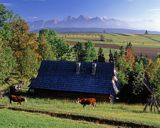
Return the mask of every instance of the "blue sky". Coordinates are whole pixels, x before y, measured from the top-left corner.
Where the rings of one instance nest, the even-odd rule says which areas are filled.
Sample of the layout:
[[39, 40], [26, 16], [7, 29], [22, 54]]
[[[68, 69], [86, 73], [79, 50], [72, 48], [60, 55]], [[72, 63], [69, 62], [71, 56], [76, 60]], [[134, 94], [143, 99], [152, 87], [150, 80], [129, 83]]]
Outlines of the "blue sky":
[[146, 29], [156, 30], [160, 30], [160, 0], [0, 0], [0, 3], [3, 3], [7, 8], [11, 10], [15, 13], [20, 15], [21, 16], [26, 20], [37, 20], [41, 19], [46, 20], [55, 18], [62, 19], [69, 15], [77, 17], [82, 14], [83, 15], [93, 17], [97, 16], [101, 17], [114, 18], [132, 23], [138, 28], [144, 28], [144, 24], [146, 27]]

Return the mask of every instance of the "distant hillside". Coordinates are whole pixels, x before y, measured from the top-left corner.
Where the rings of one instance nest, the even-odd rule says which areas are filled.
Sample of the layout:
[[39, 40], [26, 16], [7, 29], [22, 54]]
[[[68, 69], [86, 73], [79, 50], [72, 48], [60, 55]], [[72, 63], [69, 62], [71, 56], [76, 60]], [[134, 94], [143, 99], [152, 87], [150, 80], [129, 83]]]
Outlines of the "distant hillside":
[[[144, 34], [145, 32], [145, 30], [138, 30], [126, 29], [122, 29], [106, 28], [51, 28], [49, 29], [53, 29], [60, 33], [117, 33], [132, 34]], [[148, 34], [160, 34], [160, 32], [156, 31], [148, 31]], [[31, 31], [37, 32], [41, 29], [43, 29], [41, 28], [39, 29], [33, 30]]]
[[[145, 32], [145, 30], [135, 30], [129, 29], [127, 28], [131, 28], [131, 24], [130, 24], [127, 22], [120, 20], [112, 18], [96, 17], [89, 17], [81, 15], [78, 18], [69, 16], [62, 20], [54, 19], [46, 21], [42, 20], [32, 21], [28, 21], [28, 25], [29, 25], [31, 31], [37, 31], [43, 28], [48, 28], [55, 29], [59, 32], [66, 33], [102, 33], [122, 33], [139, 34], [144, 34]], [[147, 32], [150, 34], [160, 34], [160, 32], [152, 31]]]
[[[116, 28], [118, 29], [114, 28], [116, 29], [112, 28], [54, 28], [54, 30], [58, 31], [56, 32], [65, 33], [118, 33], [133, 34], [144, 34], [145, 32], [145, 30], [138, 30], [126, 29], [122, 29], [118, 28], [120, 29]], [[160, 34], [160, 32], [154, 31], [148, 31], [149, 34]]]
[[125, 28], [129, 27], [126, 22], [119, 20], [111, 18], [112, 19], [107, 18], [93, 17], [92, 18], [90, 17], [85, 16], [81, 15], [80, 16], [76, 18], [77, 17], [73, 17], [69, 16], [62, 20], [54, 19], [46, 21], [41, 20], [35, 21], [30, 22], [30, 20], [28, 23], [30, 27], [31, 30], [36, 30], [42, 28]]

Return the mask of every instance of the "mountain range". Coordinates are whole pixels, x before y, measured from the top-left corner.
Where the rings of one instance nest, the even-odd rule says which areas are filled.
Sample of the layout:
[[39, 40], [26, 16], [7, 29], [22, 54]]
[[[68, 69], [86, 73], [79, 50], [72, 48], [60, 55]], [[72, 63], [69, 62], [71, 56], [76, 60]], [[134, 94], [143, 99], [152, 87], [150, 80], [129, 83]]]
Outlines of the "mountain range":
[[[59, 32], [96, 32], [106, 32], [123, 33], [135, 33], [139, 34], [144, 33], [144, 30], [133, 30], [128, 28], [132, 28], [131, 27], [129, 23], [124, 21], [112, 18], [98, 17], [91, 17], [80, 15], [79, 17], [75, 17], [69, 16], [61, 20], [55, 19], [45, 21], [43, 20], [29, 21], [27, 22], [29, 26], [31, 31], [37, 31], [43, 28], [48, 28], [55, 29]], [[149, 33], [156, 34], [160, 34], [160, 32], [153, 32], [153, 31]]]

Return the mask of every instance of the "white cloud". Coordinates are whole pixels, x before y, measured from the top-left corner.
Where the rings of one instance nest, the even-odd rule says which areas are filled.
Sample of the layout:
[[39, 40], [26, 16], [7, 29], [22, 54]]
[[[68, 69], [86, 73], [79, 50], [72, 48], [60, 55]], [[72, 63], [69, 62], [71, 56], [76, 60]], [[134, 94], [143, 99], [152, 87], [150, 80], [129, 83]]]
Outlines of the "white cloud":
[[129, 27], [133, 29], [142, 29], [151, 30], [160, 31], [160, 23], [159, 25], [160, 21], [158, 20], [138, 20], [136, 21], [128, 21]]
[[39, 20], [39, 17], [35, 16], [31, 17], [27, 17], [26, 20], [29, 21], [34, 21]]
[[153, 8], [155, 9], [151, 9], [148, 11], [155, 12], [160, 12], [160, 8]]
[[11, 6], [13, 4], [5, 2], [0, 2], [0, 4], [3, 4], [5, 6]]

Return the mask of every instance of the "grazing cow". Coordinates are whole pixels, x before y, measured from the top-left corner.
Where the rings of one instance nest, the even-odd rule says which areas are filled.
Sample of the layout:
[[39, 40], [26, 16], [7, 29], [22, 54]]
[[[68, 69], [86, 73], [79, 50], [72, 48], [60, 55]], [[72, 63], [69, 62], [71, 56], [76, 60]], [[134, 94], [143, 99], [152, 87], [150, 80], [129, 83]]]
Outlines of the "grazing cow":
[[11, 105], [13, 100], [13, 102], [17, 102], [18, 105], [18, 103], [21, 104], [21, 102], [27, 101], [26, 100], [26, 98], [20, 97], [22, 96], [11, 95], [9, 96], [10, 102]]
[[77, 102], [83, 105], [83, 109], [86, 105], [92, 105], [94, 109], [95, 106], [96, 108], [96, 99], [94, 98], [79, 98], [78, 97]]

